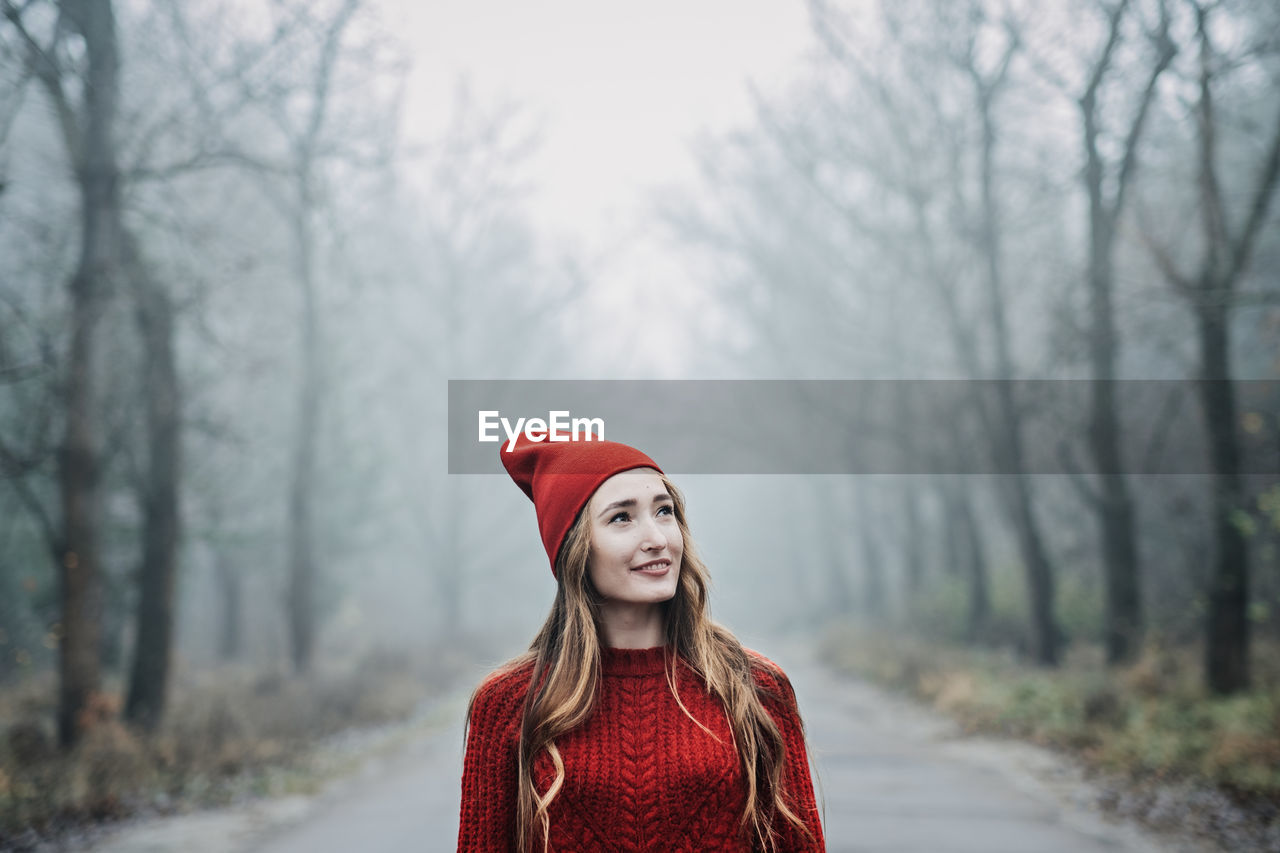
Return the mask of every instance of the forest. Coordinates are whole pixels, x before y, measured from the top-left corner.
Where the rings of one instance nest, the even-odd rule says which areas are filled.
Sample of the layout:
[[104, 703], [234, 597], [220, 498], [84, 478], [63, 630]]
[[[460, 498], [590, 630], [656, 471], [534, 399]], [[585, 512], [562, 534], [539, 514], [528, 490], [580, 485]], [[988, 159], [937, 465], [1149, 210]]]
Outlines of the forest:
[[[806, 418], [828, 417], [851, 449], [907, 461], [868, 466], [880, 473], [674, 474], [688, 488], [694, 529], [717, 583], [715, 615], [745, 639], [787, 632], [851, 671], [960, 706], [938, 666], [1015, 668], [1051, 693], [1023, 725], [970, 701], [975, 725], [1095, 753], [1138, 780], [1192, 778], [1252, 805], [1256, 819], [1280, 833], [1280, 184], [1280, 6], [1268, 0], [795, 0], [807, 34], [790, 71], [740, 81], [747, 108], [733, 124], [688, 133], [684, 167], [630, 199], [626, 225], [584, 221], [577, 235], [547, 225], [537, 153], [549, 134], [534, 108], [451, 79], [429, 134], [407, 121], [417, 54], [397, 3], [358, 0], [0, 0], [0, 846], [24, 844], [65, 820], [128, 814], [156, 788], [199, 799], [190, 782], [287, 762], [294, 745], [356, 724], [397, 719], [525, 646], [552, 598], [527, 501], [503, 477], [449, 473], [449, 380], [875, 380], [886, 443], [802, 394], [769, 400]], [[1090, 725], [1159, 727], [1147, 699], [1173, 702], [1180, 717], [1158, 749], [1135, 735], [1115, 751]], [[1078, 708], [1082, 734], [1043, 731], [1057, 704]], [[948, 384], [947, 405], [906, 393], [934, 381]], [[1083, 695], [1065, 688], [1086, 669]]]

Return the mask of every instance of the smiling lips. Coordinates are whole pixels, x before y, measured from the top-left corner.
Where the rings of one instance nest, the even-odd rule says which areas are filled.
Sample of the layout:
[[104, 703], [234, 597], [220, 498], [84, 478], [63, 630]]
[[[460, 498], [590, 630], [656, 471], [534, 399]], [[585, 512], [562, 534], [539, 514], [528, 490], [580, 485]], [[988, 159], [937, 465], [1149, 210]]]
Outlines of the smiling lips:
[[632, 568], [631, 571], [651, 575], [664, 575], [670, 566], [671, 562], [669, 558], [660, 558]]

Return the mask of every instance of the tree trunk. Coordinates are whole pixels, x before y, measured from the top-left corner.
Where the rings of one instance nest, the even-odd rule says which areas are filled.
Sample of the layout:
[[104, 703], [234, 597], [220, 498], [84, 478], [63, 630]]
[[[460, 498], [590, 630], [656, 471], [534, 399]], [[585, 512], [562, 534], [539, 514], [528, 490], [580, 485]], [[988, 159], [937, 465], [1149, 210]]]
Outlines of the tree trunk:
[[995, 185], [994, 152], [996, 138], [992, 102], [995, 87], [979, 83], [979, 109], [982, 128], [981, 164], [981, 185], [982, 205], [980, 247], [986, 266], [987, 309], [990, 316], [997, 372], [1002, 381], [997, 384], [996, 419], [999, 426], [992, 437], [999, 444], [995, 451], [1004, 461], [1002, 468], [1008, 481], [1006, 490], [1007, 508], [1013, 520], [1026, 573], [1031, 619], [1031, 653], [1036, 662], [1048, 666], [1057, 665], [1059, 656], [1059, 637], [1054, 615], [1055, 584], [1052, 569], [1034, 511], [1032, 491], [1025, 470], [1021, 417], [1013, 395], [1014, 368], [1004, 308], [1003, 268]]
[[144, 729], [153, 731], [163, 715], [171, 660], [175, 587], [180, 533], [181, 423], [179, 381], [175, 362], [173, 306], [168, 294], [150, 277], [135, 246], [129, 246], [130, 270], [135, 277], [137, 300], [136, 316], [146, 359], [146, 419], [149, 454], [144, 497], [144, 538], [138, 607], [135, 651], [126, 707], [126, 718]]
[[1096, 509], [1100, 530], [1105, 581], [1105, 638], [1107, 663], [1116, 664], [1132, 660], [1140, 647], [1142, 634], [1141, 591], [1133, 503], [1120, 449], [1120, 431], [1115, 392], [1116, 337], [1113, 307], [1112, 218], [1101, 206], [1101, 170], [1094, 153], [1089, 170], [1090, 211], [1090, 248], [1089, 281], [1091, 325], [1091, 401], [1089, 444], [1099, 475], [1100, 494]]
[[1013, 476], [1011, 494], [1020, 550], [1026, 563], [1031, 621], [1031, 653], [1034, 660], [1043, 666], [1056, 666], [1059, 661], [1060, 638], [1053, 611], [1055, 595], [1055, 587], [1053, 573], [1033, 511], [1032, 496], [1026, 475]]
[[[923, 582], [924, 568], [923, 541], [919, 505], [919, 491], [915, 477], [898, 478], [901, 515], [903, 521], [901, 547], [905, 563], [906, 608], [907, 614], [913, 614]], [[916, 422], [906, 382], [890, 382], [890, 391], [895, 421], [899, 426], [895, 442], [903, 462], [903, 470], [909, 470], [920, 456], [913, 427]], [[908, 361], [900, 334], [889, 335], [885, 348], [891, 363], [900, 364]], [[898, 292], [895, 287], [888, 290], [888, 321], [890, 328], [901, 328]]]
[[290, 548], [288, 606], [292, 661], [295, 672], [304, 673], [310, 670], [314, 651], [316, 616], [315, 586], [318, 571], [314, 553], [314, 501], [318, 435], [321, 404], [320, 336], [314, 263], [314, 242], [311, 223], [312, 205], [307, 178], [302, 178], [298, 206], [293, 218], [295, 245], [295, 272], [301, 296], [301, 380], [295, 432], [293, 469], [289, 497], [289, 544]]
[[971, 498], [965, 485], [956, 475], [944, 475], [939, 478], [939, 487], [946, 515], [947, 543], [949, 558], [948, 565], [955, 571], [961, 572], [968, 582], [968, 602], [965, 633], [968, 640], [974, 643], [984, 634], [990, 612], [990, 600], [986, 561], [981, 535], [974, 517]]
[[1119, 41], [1128, 0], [1112, 8], [1109, 37], [1079, 104], [1082, 119], [1085, 167], [1082, 175], [1089, 201], [1089, 245], [1088, 284], [1090, 319], [1091, 406], [1088, 444], [1100, 477], [1100, 492], [1094, 506], [1099, 525], [1105, 581], [1105, 638], [1107, 663], [1116, 664], [1132, 660], [1141, 646], [1142, 632], [1141, 579], [1132, 497], [1123, 465], [1118, 409], [1114, 393], [1118, 344], [1113, 306], [1115, 225], [1121, 214], [1128, 185], [1136, 169], [1138, 148], [1157, 82], [1177, 52], [1168, 37], [1168, 19], [1162, 15], [1162, 30], [1157, 57], [1126, 135], [1124, 149], [1110, 201], [1104, 189], [1104, 158], [1099, 150], [1098, 97]]
[[221, 619], [219, 625], [218, 650], [219, 661], [230, 662], [237, 660], [241, 655], [242, 600], [240, 578], [232, 562], [220, 548], [214, 555], [216, 576], [222, 599]]
[[[1208, 19], [1212, 5], [1196, 6], [1200, 58], [1199, 97], [1197, 108], [1199, 139], [1199, 186], [1206, 248], [1195, 284], [1183, 280], [1181, 290], [1190, 296], [1200, 341], [1201, 365], [1199, 389], [1208, 437], [1212, 472], [1212, 525], [1216, 547], [1215, 563], [1209, 584], [1205, 668], [1207, 685], [1218, 694], [1234, 693], [1250, 687], [1250, 627], [1248, 616], [1250, 573], [1248, 541], [1233, 516], [1246, 508], [1231, 358], [1230, 319], [1234, 289], [1247, 268], [1256, 238], [1268, 220], [1268, 209], [1280, 175], [1280, 115], [1265, 149], [1266, 153], [1239, 231], [1232, 236], [1222, 184], [1217, 175], [1217, 132], [1213, 94], [1214, 54]], [[1174, 269], [1167, 257], [1162, 264], [1167, 273]]]
[[961, 563], [965, 548], [964, 533], [961, 528], [961, 522], [957, 494], [958, 488], [947, 475], [941, 475], [934, 479], [941, 500], [943, 516], [943, 525], [941, 533], [943, 542], [943, 557], [940, 568], [949, 577], [955, 577], [964, 574]]
[[848, 577], [841, 542], [845, 532], [838, 511], [841, 503], [833, 487], [824, 479], [820, 487], [819, 496], [820, 505], [817, 509], [820, 518], [826, 519], [820, 538], [820, 552], [824, 570], [822, 592], [823, 599], [819, 604], [819, 609], [833, 617], [845, 617], [853, 610], [853, 594]]
[[[1211, 465], [1213, 473], [1212, 520], [1216, 551], [1215, 562], [1209, 585], [1209, 607], [1207, 617], [1206, 676], [1211, 689], [1221, 695], [1247, 689], [1250, 683], [1249, 660], [1250, 630], [1248, 615], [1249, 579], [1249, 552], [1246, 537], [1232, 516], [1245, 506], [1239, 445], [1236, 433], [1236, 404], [1230, 369], [1229, 312], [1224, 300], [1205, 299], [1197, 315], [1203, 374], [1198, 383], [1209, 441]], [[1202, 291], [1208, 294], [1226, 292], [1206, 285]]]
[[445, 528], [443, 532], [444, 549], [434, 556], [437, 562], [436, 570], [437, 588], [440, 594], [441, 621], [438, 627], [444, 638], [457, 637], [462, 627], [464, 614], [463, 590], [461, 573], [464, 558], [461, 553], [460, 526], [465, 504], [463, 489], [457, 478], [448, 478], [446, 489], [449, 498], [445, 513]]
[[867, 485], [858, 481], [854, 484], [855, 510], [862, 549], [864, 568], [863, 610], [873, 621], [887, 621], [884, 573], [876, 530], [876, 525], [872, 517], [866, 493]]
[[962, 490], [959, 504], [962, 517], [962, 524], [967, 544], [967, 567], [970, 580], [970, 590], [967, 625], [967, 634], [970, 642], [978, 641], [985, 635], [990, 615], [990, 598], [987, 565], [984, 546], [973, 512], [972, 502], [967, 493]]
[[904, 523], [902, 540], [906, 572], [907, 600], [914, 605], [923, 585], [924, 567], [924, 556], [922, 550], [923, 540], [918, 499], [919, 495], [914, 478], [900, 478], [902, 509]]
[[59, 700], [57, 720], [59, 743], [69, 747], [79, 739], [83, 711], [100, 688], [100, 630], [102, 597], [99, 546], [100, 504], [97, 420], [94, 410], [94, 354], [102, 303], [120, 255], [119, 232], [121, 213], [118, 167], [113, 132], [118, 103], [119, 65], [113, 7], [109, 0], [63, 0], [63, 11], [83, 39], [88, 62], [83, 97], [84, 118], [80, 140], [67, 140], [75, 170], [81, 204], [81, 249], [76, 271], [70, 282], [70, 340], [65, 391], [66, 432], [59, 457], [59, 478], [62, 512], [62, 541], [54, 554], [59, 567], [60, 603], [63, 635], [59, 648]]

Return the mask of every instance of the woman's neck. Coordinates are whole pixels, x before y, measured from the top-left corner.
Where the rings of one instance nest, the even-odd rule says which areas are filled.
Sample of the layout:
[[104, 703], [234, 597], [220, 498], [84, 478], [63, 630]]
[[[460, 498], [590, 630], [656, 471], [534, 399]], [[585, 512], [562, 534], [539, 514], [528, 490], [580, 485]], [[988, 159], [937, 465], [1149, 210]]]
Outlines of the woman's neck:
[[658, 604], [640, 604], [617, 602], [606, 602], [601, 605], [599, 616], [602, 641], [605, 646], [616, 648], [644, 649], [663, 645], [665, 641], [663, 607]]

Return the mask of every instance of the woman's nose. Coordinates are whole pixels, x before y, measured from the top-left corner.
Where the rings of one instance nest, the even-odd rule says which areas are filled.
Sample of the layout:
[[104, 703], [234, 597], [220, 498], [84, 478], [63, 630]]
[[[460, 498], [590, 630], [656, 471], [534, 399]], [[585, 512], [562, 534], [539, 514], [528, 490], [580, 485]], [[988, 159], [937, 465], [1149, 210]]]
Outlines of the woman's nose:
[[660, 550], [666, 547], [668, 543], [668, 539], [666, 533], [659, 524], [656, 519], [650, 518], [644, 523], [642, 546], [643, 550]]

